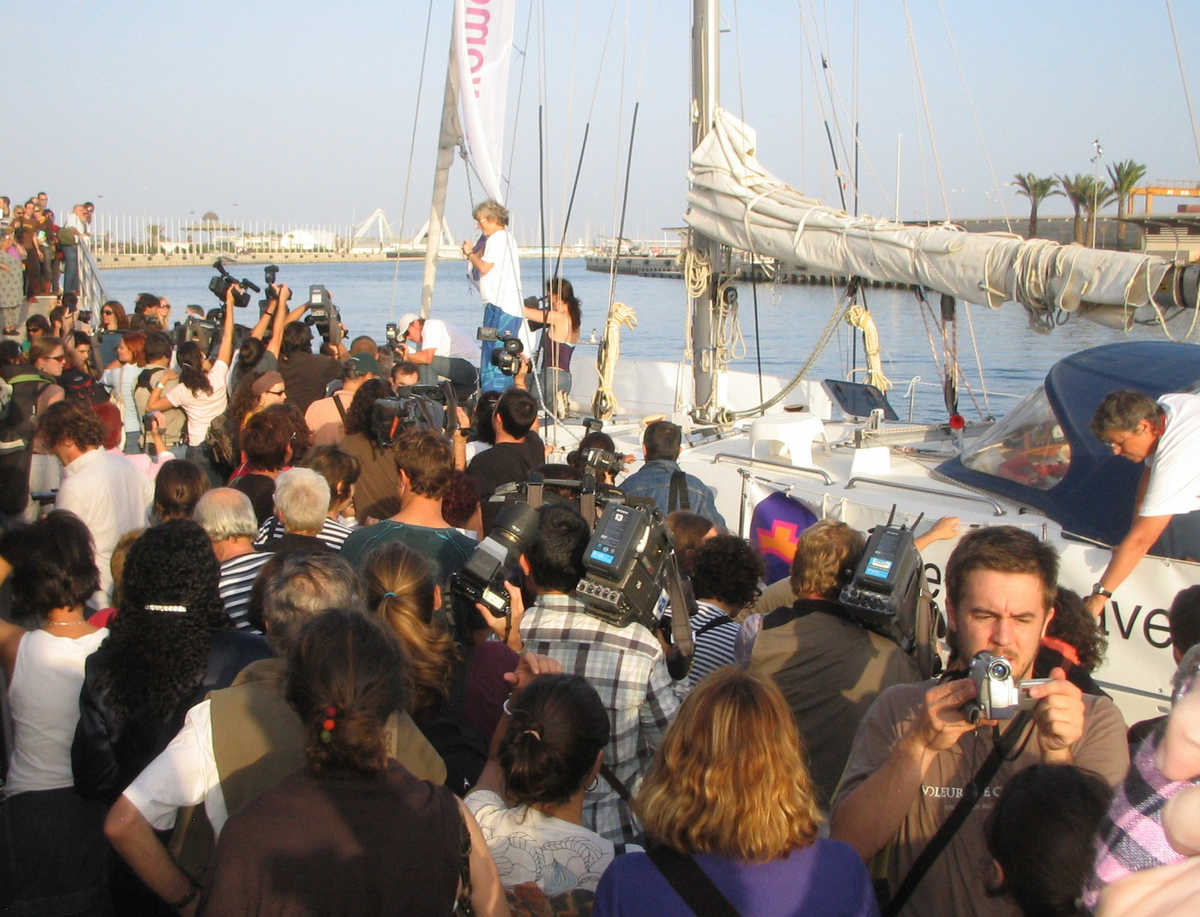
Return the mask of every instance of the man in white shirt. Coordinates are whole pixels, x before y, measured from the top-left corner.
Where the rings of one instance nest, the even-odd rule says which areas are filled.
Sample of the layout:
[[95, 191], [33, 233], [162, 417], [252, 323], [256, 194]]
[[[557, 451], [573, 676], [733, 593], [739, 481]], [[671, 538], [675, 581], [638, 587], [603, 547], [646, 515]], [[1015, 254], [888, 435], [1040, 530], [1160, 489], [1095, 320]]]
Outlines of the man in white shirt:
[[1091, 423], [1092, 432], [1117, 455], [1146, 464], [1135, 496], [1134, 521], [1126, 537], [1114, 548], [1111, 560], [1085, 603], [1097, 619], [1113, 593], [1153, 547], [1156, 554], [1184, 559], [1200, 559], [1200, 442], [1200, 395], [1177, 393], [1164, 395], [1156, 401], [1143, 393], [1117, 390], [1108, 394], [1097, 408]]
[[441, 377], [450, 380], [456, 387], [463, 386], [468, 394], [475, 389], [478, 379], [473, 363], [476, 344], [457, 329], [438, 319], [426, 319], [415, 313], [405, 313], [399, 323], [404, 359], [418, 367], [420, 384], [436, 384]]
[[[473, 245], [465, 240], [462, 244], [462, 251], [470, 266], [468, 276], [479, 289], [484, 308], [482, 326], [495, 328], [502, 336], [505, 332], [522, 338], [528, 351], [531, 342], [523, 324], [519, 255], [515, 241], [508, 232], [509, 211], [496, 201], [488, 200], [478, 205], [472, 213], [483, 236]], [[512, 377], [504, 375], [491, 362], [492, 353], [498, 345], [496, 341], [482, 341], [481, 345], [480, 362], [481, 391], [506, 391], [512, 384]]]
[[103, 447], [104, 431], [98, 416], [72, 402], [60, 401], [45, 410], [39, 421], [38, 437], [63, 465], [62, 477], [54, 508], [73, 512], [86, 524], [93, 538], [96, 563], [100, 578], [100, 589], [91, 602], [95, 608], [105, 607], [110, 602], [112, 589], [111, 557], [118, 541], [125, 533], [146, 526], [147, 513], [153, 498], [153, 482], [120, 455], [109, 454]]
[[75, 293], [79, 292], [78, 253], [78, 245], [88, 242], [90, 238], [88, 233], [89, 223], [87, 218], [86, 205], [76, 204], [66, 219], [63, 228], [71, 231], [67, 233], [60, 232], [59, 243], [64, 255], [63, 293]]

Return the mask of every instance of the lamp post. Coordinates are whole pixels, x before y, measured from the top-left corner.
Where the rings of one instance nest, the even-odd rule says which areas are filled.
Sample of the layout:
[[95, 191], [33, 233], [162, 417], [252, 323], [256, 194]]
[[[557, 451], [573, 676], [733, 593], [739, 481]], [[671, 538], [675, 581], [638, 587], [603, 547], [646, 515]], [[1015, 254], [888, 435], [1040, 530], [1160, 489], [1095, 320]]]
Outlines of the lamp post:
[[1091, 234], [1090, 244], [1093, 249], [1096, 245], [1096, 237], [1098, 218], [1098, 200], [1099, 180], [1098, 175], [1099, 165], [1104, 152], [1100, 141], [1097, 137], [1092, 142], [1094, 154], [1091, 160], [1093, 167], [1093, 182], [1092, 191], [1093, 199], [1091, 211]]

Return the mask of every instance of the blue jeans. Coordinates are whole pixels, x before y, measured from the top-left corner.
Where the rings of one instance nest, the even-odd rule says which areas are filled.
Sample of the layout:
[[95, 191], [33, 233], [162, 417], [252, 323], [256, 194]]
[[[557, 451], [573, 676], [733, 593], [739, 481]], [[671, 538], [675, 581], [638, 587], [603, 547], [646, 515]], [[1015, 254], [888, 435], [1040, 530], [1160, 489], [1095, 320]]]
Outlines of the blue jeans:
[[64, 257], [63, 279], [62, 288], [63, 293], [77, 293], [80, 289], [78, 265], [78, 245], [62, 245]]
[[[498, 341], [482, 341], [480, 360], [480, 388], [481, 392], [496, 391], [505, 392], [513, 385], [513, 376], [502, 373], [491, 362], [493, 353], [502, 343]], [[496, 328], [499, 333], [508, 332], [514, 337], [518, 334], [523, 319], [506, 313], [497, 306], [490, 303], [485, 305], [482, 326]]]

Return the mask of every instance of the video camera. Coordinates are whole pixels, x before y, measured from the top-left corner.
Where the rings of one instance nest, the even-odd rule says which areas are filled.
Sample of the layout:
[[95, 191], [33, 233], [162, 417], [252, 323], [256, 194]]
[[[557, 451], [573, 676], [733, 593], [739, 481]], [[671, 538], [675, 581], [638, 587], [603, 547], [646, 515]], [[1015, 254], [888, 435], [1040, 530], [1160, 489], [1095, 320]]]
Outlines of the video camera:
[[401, 386], [394, 397], [376, 399], [372, 407], [371, 428], [373, 437], [380, 446], [388, 447], [392, 445], [400, 431], [413, 427], [419, 427], [440, 431], [450, 436], [457, 428], [457, 403], [451, 383], [444, 382], [434, 385]]
[[501, 345], [493, 350], [491, 354], [491, 364], [497, 368], [504, 375], [515, 376], [521, 368], [524, 346], [522, 341], [516, 336], [506, 331], [501, 333], [497, 328], [484, 326], [477, 329], [477, 341], [499, 342]]
[[516, 565], [519, 557], [530, 550], [536, 540], [538, 528], [538, 511], [524, 501], [509, 503], [500, 514], [492, 530], [479, 544], [463, 568], [451, 576], [451, 593], [473, 607], [475, 603], [482, 604], [497, 616], [510, 614], [510, 597], [505, 584], [508, 575]]
[[1045, 678], [1015, 681], [1009, 660], [984, 650], [977, 653], [971, 661], [965, 676], [975, 682], [977, 690], [976, 698], [966, 703], [962, 708], [965, 717], [973, 726], [983, 720], [1010, 720], [1023, 710], [1032, 710], [1037, 701], [1029, 695], [1029, 688], [1051, 681]]
[[324, 285], [316, 284], [309, 287], [309, 309], [304, 318], [304, 323], [315, 327], [326, 342], [335, 342], [341, 338], [341, 316], [329, 293]]
[[590, 474], [597, 481], [604, 480], [604, 475], [609, 475], [611, 479], [615, 481], [616, 476], [624, 467], [624, 457], [610, 451], [598, 448], [590, 448], [584, 454], [582, 462], [582, 471], [585, 476]]
[[271, 304], [277, 300], [278, 296], [276, 286], [277, 276], [279, 268], [274, 264], [269, 264], [264, 267], [264, 277], [266, 289], [266, 293], [265, 298], [259, 300], [260, 314], [265, 313], [270, 309]]
[[593, 615], [619, 628], [636, 622], [644, 624], [653, 632], [658, 625], [654, 615], [663, 589], [668, 560], [673, 560], [671, 538], [661, 515], [648, 513], [644, 508], [610, 501], [603, 510], [583, 555], [585, 575], [576, 588], [576, 593]]
[[238, 284], [242, 287], [242, 291], [235, 296], [234, 305], [239, 308], [243, 308], [249, 305], [251, 297], [248, 291], [261, 292], [260, 287], [245, 277], [239, 281], [226, 270], [222, 259], [218, 259], [212, 267], [217, 271], [217, 275], [211, 278], [208, 285], [209, 289], [224, 307], [227, 294], [231, 286]]

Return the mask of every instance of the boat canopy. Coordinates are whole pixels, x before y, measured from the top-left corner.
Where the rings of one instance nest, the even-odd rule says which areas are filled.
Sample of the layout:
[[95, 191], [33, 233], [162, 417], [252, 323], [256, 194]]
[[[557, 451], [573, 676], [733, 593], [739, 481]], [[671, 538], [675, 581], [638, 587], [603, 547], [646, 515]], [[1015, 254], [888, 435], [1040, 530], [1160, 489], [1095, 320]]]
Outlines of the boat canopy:
[[1014, 300], [1040, 316], [1059, 308], [1111, 323], [1113, 310], [1127, 324], [1130, 310], [1148, 305], [1171, 265], [1165, 259], [1138, 253], [1106, 251], [1001, 233], [969, 233], [948, 224], [926, 227], [849, 214], [806, 196], [772, 175], [758, 162], [755, 131], [725, 110], [717, 110], [713, 128], [692, 153], [686, 222], [697, 232], [735, 248], [803, 267], [814, 272], [925, 287], [968, 302], [996, 307]]
[[1169, 392], [1193, 390], [1200, 379], [1200, 348], [1193, 344], [1155, 341], [1113, 343], [1081, 351], [1054, 364], [1044, 383], [957, 458], [944, 462], [936, 471], [943, 477], [1041, 509], [1067, 531], [1114, 545], [1127, 533], [1132, 522], [1134, 496], [1143, 466], [1117, 456], [1090, 432], [1090, 422], [1098, 405], [1109, 392], [1120, 389], [1140, 391], [1155, 398]]

